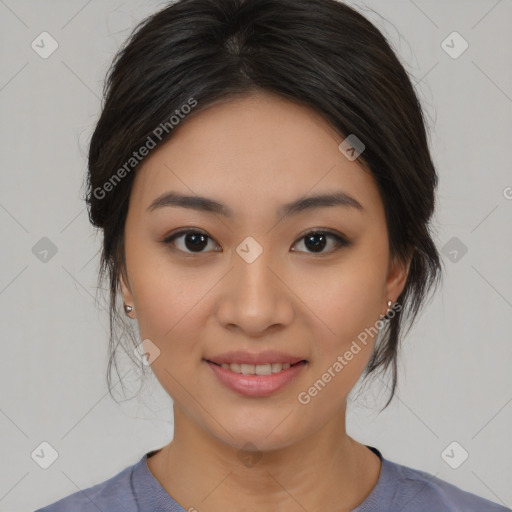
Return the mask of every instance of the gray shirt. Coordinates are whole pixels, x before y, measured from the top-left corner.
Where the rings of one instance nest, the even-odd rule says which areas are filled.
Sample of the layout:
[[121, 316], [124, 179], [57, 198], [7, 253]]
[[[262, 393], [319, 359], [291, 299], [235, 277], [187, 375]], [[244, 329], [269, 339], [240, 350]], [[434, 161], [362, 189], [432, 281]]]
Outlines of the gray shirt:
[[[364, 501], [350, 512], [512, 512], [509, 508], [499, 505], [468, 492], [425, 472], [398, 464], [383, 458], [382, 454], [375, 448], [368, 446], [382, 461], [381, 471], [376, 485]], [[147, 453], [135, 464], [126, 468], [116, 475], [103, 482], [68, 496], [34, 512], [187, 512], [165, 490], [151, 473], [146, 463], [148, 457], [155, 451]]]

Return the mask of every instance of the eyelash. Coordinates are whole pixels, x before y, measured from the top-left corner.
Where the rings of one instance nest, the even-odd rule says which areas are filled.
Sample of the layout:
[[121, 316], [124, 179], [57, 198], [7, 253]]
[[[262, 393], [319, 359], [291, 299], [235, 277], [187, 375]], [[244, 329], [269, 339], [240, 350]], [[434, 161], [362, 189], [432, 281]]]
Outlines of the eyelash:
[[[333, 253], [344, 247], [351, 245], [351, 242], [342, 236], [330, 230], [315, 229], [307, 233], [298, 239], [297, 242], [302, 241], [309, 236], [322, 234], [332, 238], [337, 242], [337, 247], [336, 247], [330, 251], [317, 253], [305, 251], [295, 251], [298, 252], [305, 252], [310, 254], [319, 256], [326, 255]], [[198, 234], [206, 237], [210, 240], [214, 240], [204, 232], [197, 229], [187, 229], [176, 232], [170, 235], [163, 240], [164, 245], [170, 245], [179, 237], [189, 234]], [[196, 255], [203, 254], [205, 251], [191, 252], [184, 251], [180, 249], [175, 249], [188, 255]]]

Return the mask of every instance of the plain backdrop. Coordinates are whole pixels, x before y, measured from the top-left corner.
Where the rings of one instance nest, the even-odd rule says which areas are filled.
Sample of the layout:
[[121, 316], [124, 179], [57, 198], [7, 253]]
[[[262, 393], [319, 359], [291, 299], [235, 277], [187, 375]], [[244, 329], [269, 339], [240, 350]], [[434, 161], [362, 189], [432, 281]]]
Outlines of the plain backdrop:
[[[28, 512], [113, 476], [147, 452], [170, 442], [173, 430], [171, 400], [153, 378], [137, 396], [139, 381], [130, 361], [124, 363], [125, 382], [137, 397], [117, 404], [106, 391], [108, 318], [103, 307], [95, 303], [100, 237], [90, 226], [82, 198], [88, 141], [99, 114], [103, 78], [113, 55], [138, 21], [166, 5], [161, 1], [95, 0], [0, 0], [0, 114], [1, 122], [0, 221], [3, 249], [0, 253], [0, 326], [2, 339], [0, 421], [0, 511]], [[486, 498], [512, 507], [512, 238], [512, 153], [512, 1], [372, 0], [352, 3], [385, 33], [414, 79], [430, 126], [432, 154], [440, 176], [437, 208], [433, 224], [446, 271], [445, 280], [404, 343], [400, 366], [400, 385], [393, 403], [379, 415], [385, 396], [385, 383], [377, 383], [350, 405], [347, 420], [349, 435], [380, 449], [386, 458], [427, 472]], [[32, 455], [43, 447], [55, 450], [58, 458], [45, 470]], [[45, 37], [47, 52], [54, 42], [41, 32], [48, 33], [59, 47], [45, 59], [31, 45]], [[460, 462], [467, 451], [468, 457], [457, 469], [450, 467], [446, 454]]]

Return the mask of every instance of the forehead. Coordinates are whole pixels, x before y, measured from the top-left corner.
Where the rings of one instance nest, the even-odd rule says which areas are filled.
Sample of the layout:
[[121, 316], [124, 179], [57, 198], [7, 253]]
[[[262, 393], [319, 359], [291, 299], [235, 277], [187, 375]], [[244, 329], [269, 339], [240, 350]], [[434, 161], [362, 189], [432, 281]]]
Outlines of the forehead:
[[338, 147], [344, 139], [317, 111], [271, 94], [260, 94], [252, 96], [221, 101], [186, 119], [174, 131], [170, 139], [147, 156], [139, 168], [133, 185], [131, 202], [136, 208], [146, 209], [155, 198], [164, 192], [173, 191], [216, 199], [241, 216], [256, 214], [262, 206], [277, 210], [279, 206], [301, 197], [334, 191], [343, 191], [355, 198], [369, 211], [379, 207], [380, 198], [372, 175], [355, 161], [348, 160]]

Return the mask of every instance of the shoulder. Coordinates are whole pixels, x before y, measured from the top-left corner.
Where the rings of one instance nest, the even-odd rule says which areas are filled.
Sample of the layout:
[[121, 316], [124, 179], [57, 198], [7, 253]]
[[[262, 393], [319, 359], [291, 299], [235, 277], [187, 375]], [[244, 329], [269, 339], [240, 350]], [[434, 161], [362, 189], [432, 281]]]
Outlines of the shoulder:
[[135, 512], [138, 510], [135, 496], [133, 491], [132, 480], [133, 470], [140, 462], [128, 467], [109, 479], [83, 490], [78, 491], [35, 511], [36, 512], [98, 512], [98, 510], [107, 510], [110, 512]]
[[393, 506], [402, 506], [406, 510], [412, 512], [511, 512], [511, 509], [475, 495], [426, 472], [389, 461], [386, 461], [396, 481], [395, 491]]

